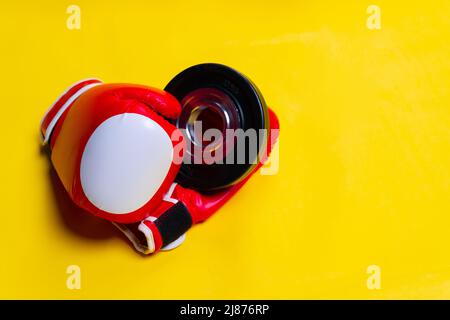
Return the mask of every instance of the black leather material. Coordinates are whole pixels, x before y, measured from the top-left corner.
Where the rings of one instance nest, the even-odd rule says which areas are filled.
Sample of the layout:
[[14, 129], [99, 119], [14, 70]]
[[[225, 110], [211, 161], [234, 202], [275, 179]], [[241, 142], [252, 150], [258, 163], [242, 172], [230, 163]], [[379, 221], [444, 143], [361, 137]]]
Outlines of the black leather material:
[[165, 212], [156, 220], [153, 222], [159, 231], [162, 238], [162, 245], [163, 247], [169, 244], [177, 239], [185, 233], [192, 225], [192, 218], [188, 210], [182, 202], [178, 202]]

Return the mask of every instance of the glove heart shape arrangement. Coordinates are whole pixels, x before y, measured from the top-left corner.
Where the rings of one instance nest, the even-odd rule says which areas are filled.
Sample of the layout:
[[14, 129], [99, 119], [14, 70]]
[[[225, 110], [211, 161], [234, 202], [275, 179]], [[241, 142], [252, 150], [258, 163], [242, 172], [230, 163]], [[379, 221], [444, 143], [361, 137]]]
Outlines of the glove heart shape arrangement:
[[[123, 84], [106, 84], [97, 79], [87, 79], [76, 83], [67, 89], [52, 105], [41, 121], [41, 133], [43, 144], [49, 148], [51, 160], [60, 180], [73, 202], [87, 212], [112, 222], [128, 237], [139, 252], [146, 254], [178, 246], [184, 239], [186, 231], [194, 224], [204, 221], [228, 201], [264, 162], [277, 139], [279, 125], [275, 114], [267, 108], [260, 92], [250, 80], [231, 68], [217, 64], [201, 64], [187, 69], [179, 74], [162, 90], [141, 85]], [[237, 130], [248, 138], [247, 131], [257, 132], [256, 138], [240, 144], [239, 135], [227, 136]], [[246, 161], [236, 161], [244, 151]], [[205, 138], [212, 129], [214, 139]], [[208, 157], [216, 161], [207, 161]]]

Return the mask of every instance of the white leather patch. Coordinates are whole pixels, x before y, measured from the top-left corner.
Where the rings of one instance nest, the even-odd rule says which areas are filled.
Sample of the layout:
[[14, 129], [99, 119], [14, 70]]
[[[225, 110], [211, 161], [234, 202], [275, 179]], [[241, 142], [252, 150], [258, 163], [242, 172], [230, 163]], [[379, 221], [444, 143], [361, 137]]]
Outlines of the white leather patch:
[[86, 196], [92, 204], [104, 211], [115, 214], [124, 214], [137, 210], [148, 202], [160, 187], [166, 177], [173, 159], [173, 147], [169, 136], [155, 121], [143, 115], [132, 113], [124, 113], [105, 120], [93, 133], [86, 144], [81, 160], [80, 173], [81, 185]]

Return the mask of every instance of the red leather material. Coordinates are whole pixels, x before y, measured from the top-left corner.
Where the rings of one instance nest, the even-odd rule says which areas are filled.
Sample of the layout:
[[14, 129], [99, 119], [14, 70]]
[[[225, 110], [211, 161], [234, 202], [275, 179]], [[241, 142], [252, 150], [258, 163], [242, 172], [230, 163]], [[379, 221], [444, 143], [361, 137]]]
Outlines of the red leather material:
[[[179, 171], [180, 163], [172, 163], [165, 179], [153, 197], [143, 206], [137, 210], [126, 214], [112, 214], [99, 209], [89, 201], [83, 191], [80, 179], [80, 165], [83, 152], [88, 140], [96, 128], [108, 118], [124, 113], [134, 113], [146, 116], [157, 122], [166, 132], [170, 138], [177, 129], [163, 117], [172, 118], [177, 117], [180, 112], [181, 108], [177, 100], [167, 92], [145, 86], [121, 84], [102, 84], [88, 90], [76, 99], [57, 124], [53, 133], [50, 145], [52, 149], [51, 158], [54, 166], [65, 188], [75, 203], [92, 214], [113, 221], [123, 223], [131, 223], [143, 220], [160, 204], [163, 196]], [[179, 149], [178, 144], [185, 145], [180, 133], [177, 141], [172, 140], [174, 151]]]
[[131, 87], [125, 84], [121, 85], [120, 84], [117, 86], [123, 86], [116, 93], [120, 99], [127, 99], [132, 100], [139, 101], [143, 103], [155, 111], [159, 114], [167, 118], [174, 119], [178, 118], [181, 111], [181, 106], [177, 99], [170, 94], [165, 91], [154, 88], [149, 89], [149, 87], [135, 85]]

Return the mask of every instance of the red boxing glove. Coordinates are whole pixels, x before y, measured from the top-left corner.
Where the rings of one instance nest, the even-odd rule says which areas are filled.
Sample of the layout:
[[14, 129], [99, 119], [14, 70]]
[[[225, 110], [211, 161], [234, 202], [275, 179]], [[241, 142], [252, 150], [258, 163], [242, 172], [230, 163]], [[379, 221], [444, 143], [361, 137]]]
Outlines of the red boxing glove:
[[[146, 254], [175, 247], [183, 241], [185, 232], [193, 225], [207, 219], [235, 194], [266, 159], [278, 136], [278, 121], [274, 113], [266, 108], [262, 98], [251, 82], [233, 70], [221, 65], [206, 64], [193, 67], [180, 74], [167, 86], [176, 96], [164, 91], [140, 85], [118, 84], [105, 84], [95, 79], [89, 79], [76, 83], [64, 92], [51, 107], [41, 122], [41, 131], [43, 143], [49, 146], [54, 167], [68, 194], [77, 205], [90, 213], [113, 222], [132, 242], [137, 250]], [[230, 170], [224, 167], [217, 169], [222, 180], [215, 187], [215, 192], [200, 192], [195, 189], [195, 183], [204, 191], [203, 177], [209, 168], [199, 167], [188, 167], [183, 174], [178, 175], [186, 148], [186, 140], [181, 132], [174, 124], [179, 118], [182, 107], [180, 92], [184, 95], [187, 87], [194, 91], [193, 84], [208, 87], [211, 78], [214, 85], [231, 84], [236, 96], [244, 102], [244, 106], [239, 105], [240, 118], [245, 113], [251, 116], [241, 122], [257, 127], [259, 115], [262, 128], [268, 129], [267, 141], [262, 144], [265, 154], [255, 166], [235, 167], [230, 182], [223, 176]], [[181, 186], [178, 180], [189, 185], [189, 176], [192, 176], [193, 188]], [[225, 77], [230, 77], [229, 82], [222, 82]], [[231, 104], [232, 113], [236, 106]], [[215, 101], [214, 106], [221, 102]]]
[[[176, 163], [177, 149], [183, 146], [182, 135], [174, 133], [177, 129], [164, 118], [176, 118], [180, 112], [180, 106], [177, 100], [167, 92], [143, 86], [120, 84], [103, 84], [98, 80], [89, 79], [78, 83], [69, 88], [52, 106], [44, 117], [40, 127], [44, 144], [49, 144], [51, 151], [51, 159], [57, 173], [69, 195], [76, 204], [92, 214], [115, 222], [130, 223], [139, 221], [147, 217], [159, 204], [178, 172], [181, 162]], [[179, 137], [178, 142], [170, 139], [174, 137]]]

